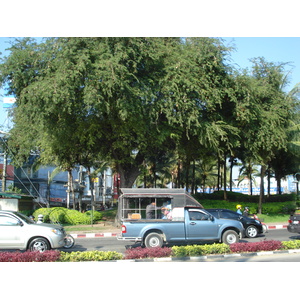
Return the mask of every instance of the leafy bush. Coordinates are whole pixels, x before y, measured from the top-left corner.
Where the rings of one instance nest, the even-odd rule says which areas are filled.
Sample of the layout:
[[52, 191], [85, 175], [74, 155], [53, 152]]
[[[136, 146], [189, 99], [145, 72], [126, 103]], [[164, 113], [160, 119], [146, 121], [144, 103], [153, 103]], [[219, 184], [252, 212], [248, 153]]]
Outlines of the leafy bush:
[[[54, 207], [50, 208], [41, 208], [34, 211], [33, 215], [36, 221], [38, 219], [38, 215], [41, 214], [44, 216], [43, 222], [46, 223], [57, 223], [74, 225], [83, 224], [91, 224], [91, 211], [86, 212], [82, 213], [76, 210], [64, 208], [65, 207]], [[97, 211], [93, 211], [93, 223], [102, 219], [102, 213], [101, 213]]]
[[102, 213], [101, 213], [97, 211], [86, 211], [84, 214], [89, 217], [90, 220], [91, 218], [91, 214], [93, 217], [93, 223], [94, 223], [101, 220], [103, 216]]
[[294, 249], [300, 249], [300, 240], [295, 240], [293, 241], [282, 241], [282, 248], [283, 250]]
[[48, 223], [50, 222], [50, 218], [49, 217], [51, 210], [50, 208], [40, 208], [36, 210], [33, 213], [34, 220], [37, 221], [38, 219], [38, 215], [42, 214], [44, 218], [43, 217], [43, 222]]
[[160, 247], [151, 248], [147, 248], [137, 247], [138, 248], [127, 249], [125, 253], [125, 259], [137, 259], [152, 258], [163, 257], [167, 257], [171, 256], [172, 250], [171, 248], [165, 247], [160, 248]]
[[61, 252], [60, 258], [59, 261], [64, 262], [71, 262], [90, 261], [100, 261], [115, 260], [119, 260], [123, 259], [123, 255], [120, 253], [113, 251], [99, 251], [95, 250], [97, 251], [91, 251], [79, 252], [81, 251], [73, 252]]
[[67, 210], [66, 214], [65, 215], [65, 223], [72, 225], [85, 224], [89, 224], [91, 223], [91, 219], [87, 215], [76, 210]]
[[49, 250], [41, 253], [36, 251], [32, 252], [30, 251], [22, 252], [16, 251], [18, 252], [0, 252], [0, 262], [54, 262], [58, 260], [60, 256], [60, 252], [56, 250]]
[[233, 253], [250, 252], [268, 251], [272, 251], [281, 249], [282, 245], [283, 244], [279, 241], [275, 241], [271, 240], [273, 241], [268, 241], [245, 243], [235, 243], [230, 245], [230, 249]]
[[219, 244], [213, 243], [215, 244], [202, 245], [198, 245], [178, 246], [173, 246], [172, 249], [172, 255], [176, 257], [195, 256], [201, 256], [211, 254], [222, 254], [229, 253], [230, 249], [228, 245], [224, 244]]
[[63, 207], [52, 207], [54, 208], [50, 208], [49, 218], [50, 222], [57, 223], [65, 223], [65, 216], [68, 210], [69, 209], [67, 209]]

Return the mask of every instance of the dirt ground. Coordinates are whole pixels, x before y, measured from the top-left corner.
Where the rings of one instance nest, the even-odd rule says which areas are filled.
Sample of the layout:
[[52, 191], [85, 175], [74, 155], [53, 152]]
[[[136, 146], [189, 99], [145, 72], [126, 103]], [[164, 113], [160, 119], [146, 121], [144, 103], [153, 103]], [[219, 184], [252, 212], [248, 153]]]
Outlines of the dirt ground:
[[[74, 230], [76, 228], [73, 232], [71, 226], [68, 228], [68, 232], [71, 233], [93, 233], [110, 232], [115, 233], [121, 231], [121, 228], [114, 225], [113, 222], [102, 222], [98, 224], [88, 225], [78, 225], [74, 226]], [[80, 229], [79, 231], [78, 229], [79, 227]]]

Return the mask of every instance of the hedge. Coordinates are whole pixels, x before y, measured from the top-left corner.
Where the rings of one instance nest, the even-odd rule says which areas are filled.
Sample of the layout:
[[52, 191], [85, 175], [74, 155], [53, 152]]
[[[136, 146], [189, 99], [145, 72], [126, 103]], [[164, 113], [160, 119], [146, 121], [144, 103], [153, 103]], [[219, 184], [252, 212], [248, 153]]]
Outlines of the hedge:
[[55, 250], [49, 250], [42, 253], [35, 251], [33, 252], [29, 251], [23, 252], [18, 251], [14, 252], [0, 252], [0, 262], [55, 262], [59, 260], [60, 255], [61, 255], [59, 251]]
[[93, 213], [89, 211], [82, 213], [76, 210], [64, 208], [65, 207], [53, 207], [51, 208], [41, 208], [34, 211], [33, 215], [35, 220], [39, 219], [38, 218], [38, 215], [42, 214], [44, 218], [43, 217], [43, 222], [48, 223], [57, 223], [73, 225], [84, 224], [91, 224], [91, 218], [93, 223], [94, 223], [102, 219], [103, 214], [97, 211], [93, 211]]
[[237, 243], [229, 245], [216, 243], [207, 245], [198, 245], [178, 246], [147, 249], [147, 248], [138, 247], [126, 250], [125, 255], [114, 251], [88, 251], [82, 252], [78, 251], [74, 252], [67, 252], [55, 250], [49, 250], [42, 253], [29, 251], [23, 252], [18, 251], [14, 252], [0, 252], [0, 262], [70, 262], [93, 261], [104, 261], [130, 259], [145, 259], [161, 257], [171, 257], [201, 256], [219, 254], [225, 254], [249, 252], [270, 251], [296, 249], [300, 249], [300, 240], [290, 241], [274, 241], [267, 241], [248, 243]]
[[122, 260], [123, 258], [123, 254], [113, 251], [102, 251], [94, 250], [96, 251], [91, 251], [79, 252], [81, 251], [73, 252], [61, 252], [60, 256], [59, 261], [64, 262], [70, 262], [91, 261], [97, 261], [118, 260]]

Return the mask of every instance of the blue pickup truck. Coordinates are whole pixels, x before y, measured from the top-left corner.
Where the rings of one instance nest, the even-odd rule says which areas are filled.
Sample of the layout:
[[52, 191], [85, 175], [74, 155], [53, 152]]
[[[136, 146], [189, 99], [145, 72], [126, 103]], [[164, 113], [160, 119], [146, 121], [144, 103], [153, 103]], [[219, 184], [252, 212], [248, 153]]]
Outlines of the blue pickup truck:
[[[119, 210], [118, 214], [122, 229], [121, 233], [118, 237], [119, 240], [126, 240], [136, 242], [141, 242], [146, 248], [161, 247], [165, 244], [187, 244], [219, 241], [228, 244], [237, 243], [245, 234], [243, 226], [239, 221], [226, 219], [220, 219], [215, 217], [205, 210], [199, 202], [183, 189], [121, 189], [122, 194], [119, 199]], [[150, 204], [152, 207], [152, 219], [148, 213]], [[168, 210], [168, 214], [164, 213]]]

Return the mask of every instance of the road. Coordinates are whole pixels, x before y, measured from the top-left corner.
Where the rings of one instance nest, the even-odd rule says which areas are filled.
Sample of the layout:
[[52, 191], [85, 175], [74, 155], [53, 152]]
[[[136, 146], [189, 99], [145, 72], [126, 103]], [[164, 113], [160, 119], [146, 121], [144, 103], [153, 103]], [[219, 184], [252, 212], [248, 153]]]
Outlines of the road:
[[[127, 241], [119, 241], [114, 237], [109, 237], [105, 238], [102, 237], [98, 238], [76, 238], [75, 246], [68, 251], [89, 251], [93, 250], [106, 251], [116, 251], [124, 254], [126, 250], [125, 245], [133, 245], [135, 244]], [[242, 242], [257, 242], [265, 240], [273, 240], [286, 241], [300, 238], [300, 236], [293, 234], [289, 233], [286, 229], [276, 229], [272, 230], [269, 230], [269, 232], [263, 235], [261, 235], [256, 238], [245, 238], [240, 241]]]

